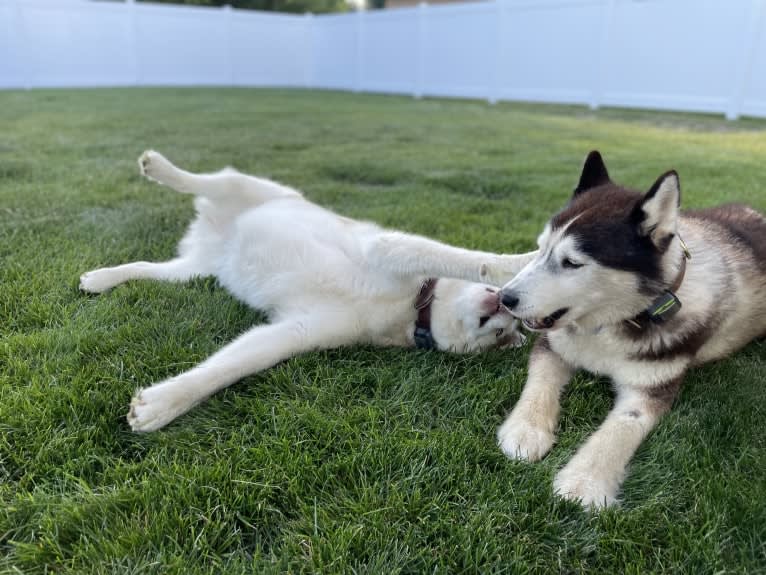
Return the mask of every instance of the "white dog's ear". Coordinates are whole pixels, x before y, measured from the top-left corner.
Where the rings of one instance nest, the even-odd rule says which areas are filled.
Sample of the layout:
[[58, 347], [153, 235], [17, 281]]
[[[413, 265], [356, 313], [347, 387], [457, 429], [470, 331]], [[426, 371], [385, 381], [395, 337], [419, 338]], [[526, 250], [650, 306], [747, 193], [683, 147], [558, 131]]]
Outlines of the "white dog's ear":
[[678, 174], [674, 171], [669, 171], [661, 176], [652, 186], [635, 208], [634, 215], [641, 235], [648, 236], [657, 247], [664, 251], [677, 230], [677, 223], [680, 207], [680, 186]]
[[573, 193], [574, 196], [593, 188], [606, 184], [611, 183], [605, 164], [600, 153], [596, 150], [589, 153], [584, 163], [579, 182]]

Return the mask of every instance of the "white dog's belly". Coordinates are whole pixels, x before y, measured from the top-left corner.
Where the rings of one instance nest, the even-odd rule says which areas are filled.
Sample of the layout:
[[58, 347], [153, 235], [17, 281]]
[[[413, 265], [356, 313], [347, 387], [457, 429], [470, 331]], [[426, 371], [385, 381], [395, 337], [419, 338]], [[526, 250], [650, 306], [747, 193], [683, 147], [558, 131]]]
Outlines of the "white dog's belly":
[[312, 313], [317, 307], [330, 308], [342, 301], [344, 308], [354, 307], [357, 302], [366, 302], [367, 308], [378, 293], [396, 296], [400, 292], [411, 293], [411, 284], [367, 268], [363, 254], [364, 243], [367, 232], [378, 233], [376, 227], [366, 223], [352, 222], [299, 199], [290, 199], [266, 204], [243, 212], [233, 223], [231, 232], [220, 244], [215, 273], [221, 284], [237, 298], [253, 307], [269, 311], [276, 315]]

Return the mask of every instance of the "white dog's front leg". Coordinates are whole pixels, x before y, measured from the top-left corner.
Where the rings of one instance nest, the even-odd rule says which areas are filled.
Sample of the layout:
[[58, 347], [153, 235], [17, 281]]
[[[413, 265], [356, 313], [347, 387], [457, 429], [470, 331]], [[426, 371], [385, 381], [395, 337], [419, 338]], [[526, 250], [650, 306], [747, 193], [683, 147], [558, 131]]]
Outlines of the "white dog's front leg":
[[515, 255], [504, 255], [458, 248], [419, 236], [395, 232], [385, 232], [374, 239], [368, 247], [367, 256], [371, 265], [388, 270], [402, 276], [420, 276], [453, 278], [486, 283], [499, 286], [504, 284], [534, 258], [537, 252]]
[[574, 370], [550, 349], [546, 335], [541, 335], [536, 341], [530, 357], [528, 378], [521, 395], [513, 410], [498, 430], [497, 439], [501, 449], [509, 458], [536, 461], [545, 456], [554, 443], [560, 404], [560, 393], [569, 381]]
[[189, 371], [137, 392], [132, 401], [127, 418], [133, 431], [154, 431], [164, 426], [216, 392], [247, 376], [266, 369], [297, 354], [315, 349], [337, 347], [351, 342], [352, 333], [343, 319], [336, 317], [332, 320], [316, 321], [311, 319], [289, 320], [270, 325], [254, 327]]
[[619, 388], [616, 403], [604, 422], [577, 452], [565, 467], [560, 470], [554, 479], [554, 492], [567, 499], [579, 501], [583, 506], [597, 508], [614, 504], [628, 464], [634, 453], [665, 412], [669, 410], [680, 386], [681, 378], [654, 389]]

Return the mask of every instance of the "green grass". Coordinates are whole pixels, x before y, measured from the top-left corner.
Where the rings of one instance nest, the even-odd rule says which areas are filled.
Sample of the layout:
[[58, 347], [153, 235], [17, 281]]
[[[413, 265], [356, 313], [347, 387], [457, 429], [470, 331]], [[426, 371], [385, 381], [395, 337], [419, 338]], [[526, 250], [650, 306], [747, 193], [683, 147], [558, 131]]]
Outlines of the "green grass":
[[361, 347], [308, 354], [237, 384], [156, 434], [131, 434], [124, 418], [132, 391], [195, 364], [264, 316], [236, 302], [209, 278], [182, 285], [134, 282], [97, 297], [77, 293], [78, 275], [88, 269], [139, 259], [169, 258], [192, 213], [191, 200], [140, 180], [134, 160], [150, 146], [191, 170], [213, 170], [228, 164], [303, 188], [310, 199], [349, 215], [474, 248], [505, 252], [529, 250], [547, 217], [567, 200], [588, 150], [601, 149], [615, 181], [645, 189], [667, 168], [680, 171], [685, 207], [700, 207], [736, 199], [766, 210], [766, 121], [747, 120], [731, 123], [708, 116], [537, 106], [304, 92], [220, 89], [0, 92], [0, 572], [56, 573], [604, 573], [766, 573], [766, 342], [756, 342], [728, 360], [691, 372], [676, 407], [638, 451], [624, 486], [622, 507], [593, 515], [551, 496], [551, 477], [607, 413], [612, 399], [605, 381], [579, 375], [564, 397], [558, 444], [543, 462], [533, 465], [507, 461], [494, 444], [494, 431], [524, 385], [528, 349], [473, 357]]

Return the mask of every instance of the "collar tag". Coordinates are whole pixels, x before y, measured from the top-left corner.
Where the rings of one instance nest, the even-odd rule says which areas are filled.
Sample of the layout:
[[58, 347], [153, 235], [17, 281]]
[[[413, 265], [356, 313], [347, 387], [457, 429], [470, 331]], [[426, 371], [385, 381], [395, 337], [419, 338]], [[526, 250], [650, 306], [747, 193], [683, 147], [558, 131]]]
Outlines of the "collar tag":
[[677, 234], [679, 240], [681, 245], [683, 254], [686, 260], [690, 260], [691, 258], [691, 253], [687, 245], [679, 234]]
[[426, 350], [436, 349], [436, 345], [431, 332], [430, 329], [423, 327], [416, 327], [414, 334], [414, 339], [416, 348], [421, 349], [428, 349]]
[[682, 305], [677, 296], [672, 291], [666, 291], [663, 295], [656, 299], [646, 311], [649, 317], [653, 323], [662, 324], [671, 318], [681, 309]]

